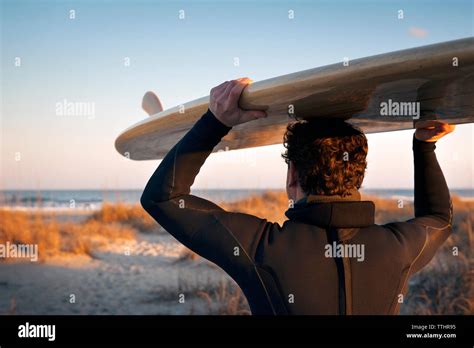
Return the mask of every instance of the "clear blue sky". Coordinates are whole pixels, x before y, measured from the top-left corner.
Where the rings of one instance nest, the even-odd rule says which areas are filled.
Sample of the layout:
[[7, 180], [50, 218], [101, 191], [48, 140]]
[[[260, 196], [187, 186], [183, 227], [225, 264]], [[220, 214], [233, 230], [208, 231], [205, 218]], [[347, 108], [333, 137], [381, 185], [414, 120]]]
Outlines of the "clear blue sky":
[[[1, 173], [0, 188], [11, 189], [142, 188], [157, 165], [157, 161], [137, 162], [124, 159], [114, 149], [113, 140], [125, 128], [146, 117], [140, 106], [142, 96], [146, 90], [154, 90], [167, 108], [206, 95], [212, 87], [228, 79], [245, 76], [258, 80], [341, 61], [343, 57], [355, 58], [464, 37], [473, 36], [473, 1], [442, 1], [120, 1], [5, 1], [1, 3]], [[283, 187], [286, 168], [281, 158], [281, 145], [212, 155], [198, 177], [195, 187], [207, 188], [252, 187]], [[412, 187], [411, 131], [369, 135], [369, 164], [364, 187]], [[473, 125], [458, 126], [457, 132], [439, 143], [437, 151], [450, 187], [473, 187]], [[56, 115], [56, 103], [64, 101], [95, 103], [95, 117]], [[397, 19], [398, 9], [404, 10], [404, 20]], [[295, 19], [288, 20], [289, 9], [295, 10]], [[21, 66], [15, 66], [15, 57], [21, 57]], [[241, 66], [234, 66], [234, 56], [239, 58]], [[130, 58], [130, 66], [124, 66], [125, 56]], [[76, 19], [70, 20], [70, 10], [74, 10]], [[180, 10], [184, 10], [185, 20], [179, 19]]]

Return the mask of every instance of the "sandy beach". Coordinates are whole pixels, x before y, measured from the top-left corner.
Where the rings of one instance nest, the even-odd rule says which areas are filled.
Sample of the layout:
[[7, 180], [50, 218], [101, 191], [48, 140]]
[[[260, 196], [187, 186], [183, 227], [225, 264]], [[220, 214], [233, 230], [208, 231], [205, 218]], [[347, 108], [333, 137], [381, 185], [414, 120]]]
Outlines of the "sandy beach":
[[197, 291], [208, 291], [221, 282], [231, 281], [226, 274], [202, 259], [194, 261], [178, 261], [184, 248], [171, 237], [164, 235], [149, 235], [139, 234], [136, 240], [128, 241], [116, 241], [94, 252], [92, 256], [86, 255], [68, 255], [56, 256], [43, 263], [20, 262], [0, 265], [0, 290], [1, 296], [0, 309], [2, 313], [12, 312], [16, 314], [177, 314], [209, 314], [208, 303], [197, 295]]

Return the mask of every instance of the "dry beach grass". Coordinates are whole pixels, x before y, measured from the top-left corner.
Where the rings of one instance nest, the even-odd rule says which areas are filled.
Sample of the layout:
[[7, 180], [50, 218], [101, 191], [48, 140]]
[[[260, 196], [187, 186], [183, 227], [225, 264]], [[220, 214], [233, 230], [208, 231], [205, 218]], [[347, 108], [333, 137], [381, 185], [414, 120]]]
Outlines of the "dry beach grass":
[[[68, 222], [58, 222], [50, 217], [46, 217], [39, 213], [29, 213], [21, 211], [16, 211], [0, 210], [0, 244], [4, 244], [7, 242], [18, 244], [37, 244], [39, 259], [43, 262], [50, 258], [62, 253], [81, 254], [90, 254], [96, 248], [107, 243], [108, 241], [118, 239], [133, 239], [135, 236], [135, 230], [128, 225], [117, 221], [104, 221], [94, 216], [80, 223]], [[125, 208], [119, 207], [120, 212]]]

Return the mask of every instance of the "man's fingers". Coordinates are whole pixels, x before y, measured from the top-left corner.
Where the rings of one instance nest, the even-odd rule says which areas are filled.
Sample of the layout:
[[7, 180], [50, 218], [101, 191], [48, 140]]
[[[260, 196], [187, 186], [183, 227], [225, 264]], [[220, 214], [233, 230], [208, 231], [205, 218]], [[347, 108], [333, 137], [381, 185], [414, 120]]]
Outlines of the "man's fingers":
[[416, 129], [429, 128], [437, 128], [443, 125], [447, 125], [447, 123], [442, 121], [436, 120], [424, 120], [416, 122], [415, 127]]
[[216, 99], [220, 97], [225, 93], [226, 89], [231, 83], [231, 81], [225, 81], [225, 82], [211, 89], [211, 95], [212, 95], [214, 99]]
[[446, 134], [450, 133], [454, 131], [456, 127], [455, 125], [451, 125], [451, 124], [446, 123], [444, 124], [443, 124], [442, 128], [443, 130]]
[[237, 79], [237, 81], [242, 82], [240, 83], [245, 83], [247, 85], [253, 83], [253, 80], [247, 77], [245, 77]]
[[225, 100], [225, 104], [227, 108], [232, 109], [237, 109], [238, 107], [238, 101], [242, 92], [245, 87], [249, 84], [248, 79], [239, 79], [237, 80], [233, 80], [226, 89], [226, 90], [221, 96], [222, 99]]
[[455, 130], [455, 125], [452, 125], [445, 122], [440, 121], [436, 121], [432, 120], [434, 121], [423, 121], [422, 125], [417, 123], [415, 127], [416, 127], [417, 130], [423, 130], [421, 129], [435, 131], [437, 132], [450, 133]]
[[238, 81], [233, 85], [232, 89], [230, 89], [229, 93], [230, 97], [234, 99], [238, 99], [240, 96], [243, 90], [243, 89], [250, 83], [245, 81], [247, 80], [241, 80], [243, 81]]
[[236, 79], [231, 81], [229, 81], [228, 85], [227, 85], [223, 94], [222, 93], [222, 98], [227, 100], [229, 96], [230, 92], [234, 87], [237, 83]]
[[266, 116], [266, 112], [257, 110], [242, 110], [239, 106], [238, 102], [242, 93], [246, 86], [252, 83], [252, 79], [245, 77], [226, 82], [212, 89], [209, 105], [209, 109], [213, 112], [217, 119], [229, 127]]
[[456, 125], [451, 125], [445, 122], [436, 120], [427, 120], [423, 121], [420, 121], [415, 124], [416, 131], [415, 132], [415, 137], [420, 140], [430, 142], [434, 142], [440, 139], [446, 135], [454, 131]]
[[217, 86], [215, 86], [215, 87], [211, 89], [211, 93], [213, 92], [217, 92], [222, 90], [226, 88], [225, 87], [229, 82], [230, 81], [226, 81], [222, 83]]
[[440, 133], [447, 134], [453, 132], [455, 129], [455, 125], [447, 124], [449, 123], [441, 121], [435, 120], [423, 120], [425, 121], [420, 121], [415, 124], [415, 127], [418, 132], [423, 131], [429, 131], [433, 133]]
[[211, 89], [210, 94], [214, 96], [214, 98], [221, 97], [227, 97], [229, 94], [231, 89], [236, 85], [240, 83], [244, 83], [248, 84], [252, 82], [253, 82], [250, 78], [244, 77], [243, 78], [235, 79], [237, 80], [226, 81], [215, 87]]

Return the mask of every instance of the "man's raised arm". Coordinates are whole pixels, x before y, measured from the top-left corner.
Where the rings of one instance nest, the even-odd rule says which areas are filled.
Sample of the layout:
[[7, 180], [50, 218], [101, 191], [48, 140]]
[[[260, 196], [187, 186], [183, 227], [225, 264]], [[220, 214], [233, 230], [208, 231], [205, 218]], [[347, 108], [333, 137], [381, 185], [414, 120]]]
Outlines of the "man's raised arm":
[[264, 116], [264, 111], [243, 111], [238, 106], [238, 101], [245, 86], [249, 83], [247, 78], [224, 83], [211, 91], [210, 108], [192, 128], [167, 154], [148, 182], [141, 198], [141, 203], [145, 210], [167, 231], [182, 243], [202, 256], [218, 264], [232, 276], [236, 276], [237, 268], [235, 264], [244, 265], [252, 260], [236, 260], [232, 253], [235, 246], [240, 246], [251, 257], [258, 235], [262, 230], [266, 221], [250, 215], [227, 212], [208, 200], [191, 195], [190, 189], [201, 167], [214, 148], [229, 131], [233, 125]]
[[411, 233], [416, 234], [423, 239], [423, 243], [416, 243], [412, 245], [418, 245], [411, 269], [412, 274], [424, 267], [432, 258], [439, 248], [451, 234], [452, 206], [448, 187], [442, 171], [435, 154], [435, 142], [447, 134], [453, 131], [455, 127], [446, 123], [434, 120], [428, 121], [420, 121], [415, 125], [416, 129], [413, 141], [414, 163], [414, 168], [415, 176], [414, 181], [415, 195], [415, 219], [409, 221], [418, 226], [417, 233], [408, 231], [407, 236]]
[[443, 136], [453, 131], [455, 127], [439, 121], [421, 121], [416, 124], [416, 130], [413, 142], [415, 178], [414, 180], [415, 194], [415, 217], [435, 217], [449, 224], [451, 220], [452, 211], [449, 190], [442, 171], [435, 154], [435, 142]]

